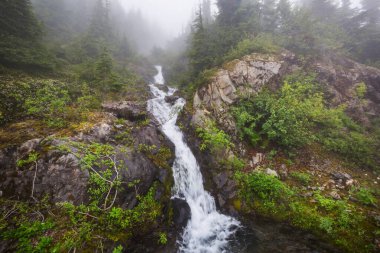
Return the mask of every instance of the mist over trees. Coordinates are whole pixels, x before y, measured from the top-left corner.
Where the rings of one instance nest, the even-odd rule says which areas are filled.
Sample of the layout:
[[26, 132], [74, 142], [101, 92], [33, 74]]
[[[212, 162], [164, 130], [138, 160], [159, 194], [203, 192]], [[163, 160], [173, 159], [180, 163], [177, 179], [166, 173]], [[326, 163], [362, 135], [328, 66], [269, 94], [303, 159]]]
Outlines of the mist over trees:
[[[335, 1], [331, 0], [302, 0], [295, 4], [288, 0], [218, 0], [217, 4], [219, 11], [216, 19], [209, 24], [205, 22], [208, 10], [208, 1], [203, 1], [198, 10], [192, 28], [190, 42], [186, 54], [190, 64], [181, 66], [183, 70], [188, 72], [187, 76], [195, 76], [205, 70], [222, 64], [226, 59], [227, 54], [241, 50], [241, 54], [248, 53], [264, 47], [276, 46], [285, 48], [304, 56], [323, 55], [330, 51], [346, 55], [362, 63], [379, 66], [380, 62], [380, 1], [374, 0], [361, 0], [362, 8], [354, 8], [350, 0]], [[180, 82], [181, 77], [176, 76], [176, 82]], [[183, 84], [190, 81], [184, 78]]]

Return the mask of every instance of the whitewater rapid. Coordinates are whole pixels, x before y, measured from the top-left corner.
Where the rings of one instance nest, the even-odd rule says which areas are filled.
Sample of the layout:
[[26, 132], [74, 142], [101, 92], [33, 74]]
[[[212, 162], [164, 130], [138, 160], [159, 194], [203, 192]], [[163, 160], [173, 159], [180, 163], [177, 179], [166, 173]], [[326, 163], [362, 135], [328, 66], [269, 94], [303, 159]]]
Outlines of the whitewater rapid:
[[150, 84], [150, 89], [154, 97], [148, 101], [148, 109], [161, 124], [162, 130], [175, 146], [175, 154], [176, 158], [173, 167], [173, 174], [175, 183], [173, 191], [173, 197], [185, 199], [189, 205], [191, 210], [191, 218], [183, 232], [182, 239], [179, 243], [179, 252], [184, 253], [213, 253], [228, 252], [229, 239], [237, 230], [240, 226], [239, 222], [233, 218], [222, 214], [217, 211], [214, 198], [204, 189], [202, 175], [198, 164], [192, 152], [185, 142], [183, 134], [179, 127], [175, 125], [179, 114], [186, 102], [183, 98], [179, 98], [174, 105], [165, 102], [165, 97], [173, 95], [176, 90], [169, 87], [167, 92], [160, 89], [155, 85], [165, 85], [161, 66], [156, 66], [158, 73], [155, 77], [155, 84]]

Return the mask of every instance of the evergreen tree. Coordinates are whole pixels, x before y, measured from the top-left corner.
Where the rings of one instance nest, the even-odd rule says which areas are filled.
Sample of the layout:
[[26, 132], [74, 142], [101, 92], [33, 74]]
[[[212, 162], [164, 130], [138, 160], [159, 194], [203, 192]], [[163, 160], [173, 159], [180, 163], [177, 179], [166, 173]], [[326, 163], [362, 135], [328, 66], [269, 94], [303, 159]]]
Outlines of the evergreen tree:
[[357, 43], [356, 50], [360, 53], [360, 57], [362, 61], [369, 63], [373, 63], [380, 64], [380, 1], [376, 0], [362, 0], [362, 11], [357, 18], [361, 25], [358, 31], [355, 35]]
[[203, 0], [202, 5], [202, 9], [203, 21], [205, 25], [206, 26], [210, 25], [212, 21], [211, 6], [211, 1], [209, 0]]
[[111, 35], [111, 29], [109, 21], [109, 14], [110, 2], [107, 0], [105, 1], [101, 0], [97, 0], [94, 9], [90, 26], [89, 35], [90, 37], [98, 39], [104, 39], [108, 40]]
[[268, 32], [274, 32], [276, 28], [276, 21], [277, 17], [276, 12], [276, 0], [263, 0], [262, 6], [261, 17], [261, 26], [263, 31]]
[[217, 4], [219, 11], [218, 20], [219, 18], [219, 23], [223, 25], [230, 25], [234, 24], [234, 23], [238, 17], [236, 14], [241, 4], [242, 0], [217, 0]]
[[307, 8], [309, 8], [312, 14], [323, 21], [334, 20], [336, 12], [336, 7], [332, 2], [331, 0], [309, 0], [308, 5], [307, 3]]
[[292, 13], [291, 6], [288, 0], [280, 0], [277, 6], [277, 7], [276, 11], [278, 16], [277, 21], [277, 26], [281, 29], [287, 25], [291, 18]]
[[379, 25], [380, 19], [380, 1], [378, 0], [363, 0], [362, 3], [363, 13], [365, 17], [364, 19], [366, 20], [366, 25], [371, 26], [375, 26]]
[[0, 3], [0, 63], [6, 65], [22, 67], [38, 67], [49, 68], [51, 67], [46, 50], [41, 46], [40, 42], [42, 38], [42, 33], [41, 26], [35, 17], [32, 8], [31, 2], [28, 0], [2, 0]]
[[32, 10], [32, 6], [30, 0], [2, 0], [0, 3], [0, 36], [11, 36], [32, 41], [36, 41], [40, 39], [42, 35], [41, 27], [36, 18]]
[[203, 70], [208, 68], [212, 66], [213, 61], [208, 42], [208, 35], [204, 25], [203, 17], [202, 13], [202, 9], [201, 7], [194, 22], [192, 34], [191, 46], [189, 52], [190, 63], [192, 68], [192, 72], [196, 75], [200, 73]]

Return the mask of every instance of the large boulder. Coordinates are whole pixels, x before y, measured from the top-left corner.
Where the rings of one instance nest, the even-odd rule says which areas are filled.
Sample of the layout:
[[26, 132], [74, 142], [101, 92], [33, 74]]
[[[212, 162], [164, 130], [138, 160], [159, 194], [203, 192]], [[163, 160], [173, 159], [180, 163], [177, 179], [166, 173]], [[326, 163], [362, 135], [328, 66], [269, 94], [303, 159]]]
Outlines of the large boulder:
[[173, 105], [179, 98], [179, 96], [172, 95], [170, 96], [166, 96], [165, 98], [165, 102], [166, 102]]
[[187, 202], [183, 199], [178, 198], [174, 198], [173, 200], [172, 198], [172, 205], [174, 213], [173, 218], [174, 223], [177, 229], [182, 229], [186, 227], [188, 222], [191, 217], [191, 211], [190, 207]]
[[194, 125], [203, 125], [204, 121], [202, 115], [207, 114], [216, 120], [228, 132], [233, 133], [237, 132], [234, 120], [229, 113], [229, 107], [237, 101], [240, 97], [258, 93], [264, 86], [275, 81], [293, 65], [294, 61], [295, 55], [287, 51], [283, 51], [280, 55], [258, 54], [254, 54], [243, 57], [241, 60], [235, 60], [225, 65], [224, 68], [219, 70], [207, 85], [200, 88], [195, 94], [193, 103], [195, 111], [193, 121]]
[[132, 121], [142, 120], [147, 119], [148, 115], [146, 111], [146, 103], [142, 103], [127, 101], [124, 101], [120, 102], [116, 102], [106, 103], [102, 104], [102, 108], [107, 112], [113, 113], [116, 117], [121, 118], [123, 118]]
[[[168, 167], [162, 168], [153, 161], [151, 155], [155, 155], [153, 150], [150, 154], [142, 152], [139, 148], [140, 144], [151, 146], [158, 150], [163, 147], [168, 148], [174, 153], [174, 146], [162, 133], [157, 126], [156, 122], [152, 120], [148, 125], [131, 127], [129, 137], [134, 142], [128, 146], [119, 144], [118, 136], [125, 133], [126, 129], [131, 122], [127, 122], [119, 129], [112, 121], [100, 122], [87, 132], [65, 139], [60, 139], [53, 136], [45, 139], [36, 139], [30, 140], [19, 146], [0, 150], [0, 192], [5, 198], [30, 199], [34, 179], [34, 191], [33, 196], [37, 199], [41, 199], [48, 194], [52, 202], [71, 202], [75, 204], [87, 203], [89, 199], [88, 192], [90, 172], [82, 166], [80, 159], [76, 154], [80, 153], [73, 142], [78, 142], [83, 144], [98, 143], [105, 143], [112, 146], [115, 151], [115, 158], [125, 169], [120, 170], [119, 175], [123, 183], [123, 194], [118, 194], [116, 201], [118, 205], [128, 208], [133, 208], [137, 203], [136, 194], [145, 194], [152, 186], [155, 181], [165, 184], [170, 183], [170, 173], [166, 171]], [[27, 159], [32, 152], [38, 153], [37, 161], [28, 163], [17, 167], [17, 161]], [[174, 156], [167, 161], [169, 168], [174, 160]], [[137, 182], [136, 188], [128, 186]]]

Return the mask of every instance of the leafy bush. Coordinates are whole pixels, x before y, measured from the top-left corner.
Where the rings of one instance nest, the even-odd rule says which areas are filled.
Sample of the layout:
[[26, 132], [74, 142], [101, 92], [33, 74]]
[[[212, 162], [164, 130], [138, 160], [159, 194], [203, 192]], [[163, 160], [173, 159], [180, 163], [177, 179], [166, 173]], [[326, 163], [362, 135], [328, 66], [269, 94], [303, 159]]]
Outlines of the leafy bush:
[[235, 117], [240, 138], [248, 140], [250, 144], [255, 146], [269, 140], [287, 149], [287, 151], [305, 146], [313, 142], [319, 142], [328, 150], [333, 151], [341, 155], [353, 163], [371, 168], [378, 168], [378, 163], [379, 155], [376, 149], [376, 139], [365, 133], [364, 129], [357, 124], [344, 113], [344, 106], [336, 108], [328, 108], [325, 104], [323, 96], [314, 80], [313, 76], [306, 77], [304, 76], [295, 75], [287, 78], [281, 89], [276, 92], [271, 92], [268, 90], [263, 90], [256, 97], [243, 99], [232, 111]]
[[274, 94], [267, 90], [263, 91], [253, 99], [247, 99], [240, 103], [238, 107], [233, 110], [237, 123], [241, 138], [248, 138], [253, 145], [266, 138], [275, 142], [285, 147], [293, 148], [302, 146], [308, 144], [316, 138], [315, 134], [312, 131], [315, 125], [314, 121], [324, 113], [325, 108], [323, 102], [323, 98], [321, 93], [313, 92], [312, 84], [297, 82], [293, 83], [285, 82], [280, 91]]
[[361, 83], [357, 85], [355, 89], [356, 93], [356, 95], [359, 97], [357, 98], [363, 99], [365, 96], [367, 92], [367, 87], [365, 83], [363, 82], [361, 82]]
[[224, 131], [219, 129], [216, 125], [216, 123], [212, 121], [208, 121], [206, 124], [206, 127], [202, 128], [200, 127], [196, 129], [196, 131], [198, 135], [198, 137], [202, 139], [202, 143], [200, 147], [200, 150], [205, 151], [203, 150], [210, 149], [216, 151], [218, 151], [233, 147], [233, 144], [230, 139], [229, 135], [227, 135]]
[[373, 193], [374, 192], [369, 189], [362, 187], [358, 188], [353, 188], [350, 193], [354, 195], [355, 199], [356, 198], [362, 203], [366, 205], [376, 205], [377, 201], [377, 200], [373, 194]]
[[241, 41], [231, 50], [230, 50], [223, 60], [227, 62], [235, 59], [239, 59], [244, 56], [255, 52], [258, 53], [274, 53], [278, 52], [280, 48], [274, 43], [275, 39], [273, 35], [262, 33], [264, 34], [259, 34], [258, 36], [253, 39], [245, 39]]
[[57, 82], [53, 81], [45, 81], [41, 88], [37, 90], [35, 97], [30, 97], [26, 100], [25, 104], [29, 115], [41, 118], [45, 120], [49, 126], [54, 127], [61, 127], [65, 125], [65, 119], [67, 116], [67, 111], [66, 106], [70, 103], [70, 98], [67, 90], [62, 83]]
[[291, 174], [290, 172], [290, 176], [297, 180], [298, 181], [302, 184], [306, 186], [311, 182], [311, 175], [307, 173], [297, 172], [292, 172]]
[[285, 184], [275, 177], [261, 172], [254, 172], [247, 174], [241, 172], [237, 172], [236, 176], [241, 185], [241, 189], [245, 189], [243, 194], [246, 199], [253, 200], [257, 199], [264, 202], [280, 202], [287, 199], [293, 195], [293, 191]]
[[166, 233], [161, 233], [163, 232], [159, 233], [159, 238], [158, 243], [162, 245], [166, 245], [168, 240], [167, 237]]
[[246, 174], [242, 172], [237, 172], [236, 177], [239, 183], [240, 195], [245, 202], [248, 211], [253, 210], [262, 215], [277, 219], [278, 220], [291, 222], [294, 226], [312, 231], [331, 241], [350, 252], [371, 252], [373, 239], [371, 235], [373, 231], [374, 227], [368, 227], [364, 217], [361, 212], [344, 200], [336, 200], [323, 196], [320, 192], [315, 192], [313, 197], [316, 201], [310, 203], [310, 198], [306, 200], [298, 194], [294, 194], [298, 189], [290, 189], [287, 185], [276, 178], [265, 174], [261, 172], [253, 172]]
[[3, 233], [2, 236], [5, 239], [16, 239], [18, 243], [17, 246], [17, 252], [47, 252], [47, 249], [51, 246], [52, 242], [52, 238], [50, 237], [44, 236], [44, 232], [53, 228], [56, 225], [50, 221], [43, 222], [39, 221], [35, 221], [33, 222], [25, 222], [20, 224], [20, 226], [14, 229], [11, 229]]

